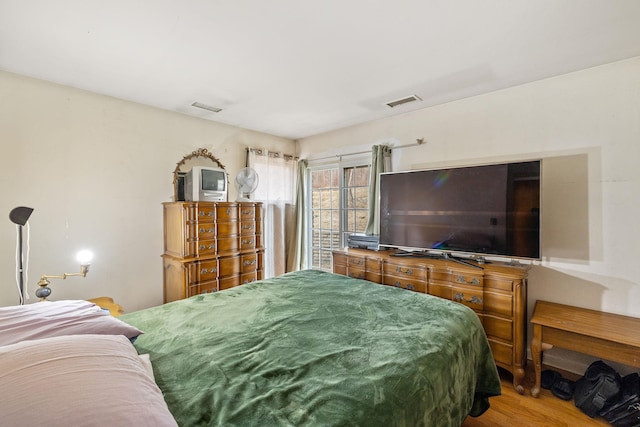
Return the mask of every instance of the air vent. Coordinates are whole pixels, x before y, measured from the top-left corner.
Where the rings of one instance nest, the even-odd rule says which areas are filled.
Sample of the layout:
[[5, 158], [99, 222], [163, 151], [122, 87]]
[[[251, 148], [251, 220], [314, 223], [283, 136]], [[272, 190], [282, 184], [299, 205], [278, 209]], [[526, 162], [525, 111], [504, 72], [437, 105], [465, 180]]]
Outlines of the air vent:
[[392, 108], [408, 103], [417, 101], [421, 101], [422, 99], [416, 95], [412, 95], [410, 96], [396, 100], [387, 103], [385, 104], [391, 108]]
[[194, 107], [199, 108], [210, 111], [216, 113], [223, 111], [221, 110], [223, 109], [211, 106], [198, 102], [195, 102], [191, 104]]

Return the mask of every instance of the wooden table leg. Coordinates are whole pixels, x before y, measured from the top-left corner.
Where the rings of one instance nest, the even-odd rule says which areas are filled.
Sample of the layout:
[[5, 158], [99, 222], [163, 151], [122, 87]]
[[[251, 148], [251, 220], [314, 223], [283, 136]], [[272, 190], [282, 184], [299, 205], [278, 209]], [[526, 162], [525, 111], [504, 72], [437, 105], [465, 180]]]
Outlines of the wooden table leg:
[[513, 375], [513, 385], [515, 390], [520, 394], [524, 394], [525, 392], [524, 384], [525, 370], [523, 367], [518, 367], [514, 370]]
[[531, 395], [534, 397], [538, 397], [540, 392], [541, 374], [542, 350], [542, 326], [534, 323], [533, 328], [533, 334], [531, 346], [531, 350], [535, 373], [535, 383], [531, 391]]

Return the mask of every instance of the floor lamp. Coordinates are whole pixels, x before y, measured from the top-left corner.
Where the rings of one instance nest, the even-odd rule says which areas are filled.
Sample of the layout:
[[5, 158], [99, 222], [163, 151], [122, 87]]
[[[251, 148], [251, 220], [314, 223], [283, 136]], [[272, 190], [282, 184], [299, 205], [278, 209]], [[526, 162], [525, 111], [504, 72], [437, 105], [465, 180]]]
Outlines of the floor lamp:
[[24, 262], [23, 253], [23, 241], [22, 236], [23, 226], [26, 224], [34, 209], [32, 208], [20, 206], [15, 208], [10, 212], [9, 217], [12, 222], [18, 225], [18, 254], [17, 258], [18, 266], [18, 283], [20, 294], [20, 305], [24, 304], [24, 283], [23, 260]]

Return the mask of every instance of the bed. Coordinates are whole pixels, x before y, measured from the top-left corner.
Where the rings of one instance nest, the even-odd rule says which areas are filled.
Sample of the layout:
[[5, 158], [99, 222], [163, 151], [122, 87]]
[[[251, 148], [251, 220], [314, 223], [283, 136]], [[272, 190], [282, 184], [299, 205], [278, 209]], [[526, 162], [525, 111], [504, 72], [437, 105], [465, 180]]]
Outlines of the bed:
[[479, 416], [488, 408], [488, 398], [500, 394], [500, 382], [485, 334], [477, 316], [465, 306], [425, 294], [417, 293], [315, 270], [306, 270], [248, 284], [217, 293], [201, 295], [124, 315], [118, 319], [143, 331], [133, 343], [139, 354], [149, 354], [156, 381], [171, 412], [180, 426], [459, 426], [468, 415]]
[[500, 394], [500, 382], [488, 343], [478, 317], [466, 306], [427, 295], [313, 270], [305, 270], [114, 317], [92, 302], [75, 300], [38, 303], [0, 308], [0, 413], [3, 426], [61, 426], [88, 427], [106, 425], [169, 427], [220, 426], [459, 426], [468, 415], [479, 416], [488, 408], [488, 398]]

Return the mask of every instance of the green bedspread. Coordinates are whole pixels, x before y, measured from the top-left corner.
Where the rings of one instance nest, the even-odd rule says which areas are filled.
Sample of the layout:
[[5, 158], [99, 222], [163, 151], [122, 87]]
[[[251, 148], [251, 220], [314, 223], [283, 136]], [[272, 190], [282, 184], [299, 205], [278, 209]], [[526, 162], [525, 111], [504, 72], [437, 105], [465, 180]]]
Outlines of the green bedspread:
[[149, 353], [157, 382], [173, 415], [182, 427], [201, 426], [459, 426], [468, 414], [479, 415], [488, 407], [488, 397], [500, 394], [499, 378], [484, 332], [477, 316], [465, 306], [435, 297], [314, 270], [306, 270], [256, 282], [216, 293], [203, 295], [123, 315], [121, 319], [145, 331], [134, 344], [140, 354]]

